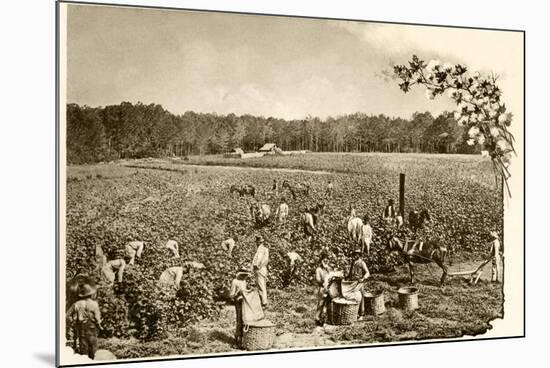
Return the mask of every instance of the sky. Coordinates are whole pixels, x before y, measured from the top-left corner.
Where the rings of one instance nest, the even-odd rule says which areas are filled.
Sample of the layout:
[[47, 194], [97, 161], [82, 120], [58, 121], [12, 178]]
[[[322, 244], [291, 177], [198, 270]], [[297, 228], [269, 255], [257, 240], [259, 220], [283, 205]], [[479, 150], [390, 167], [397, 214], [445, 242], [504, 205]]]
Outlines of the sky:
[[[309, 115], [322, 117], [358, 112], [408, 118], [416, 111], [429, 111], [435, 114], [454, 108], [452, 101], [443, 95], [433, 100], [426, 99], [424, 89], [418, 86], [406, 95], [398, 88], [397, 81], [384, 78], [381, 71], [390, 70], [393, 63], [406, 63], [414, 53], [426, 60], [437, 59], [442, 62], [461, 63], [473, 70], [498, 73], [505, 101], [508, 91], [513, 91], [522, 84], [523, 70], [522, 33], [479, 30], [266, 16], [83, 5], [67, 5], [67, 102], [91, 106], [118, 104], [123, 101], [160, 104], [172, 113], [181, 114], [187, 111], [262, 115], [288, 119], [299, 119]], [[509, 99], [509, 109], [521, 108], [520, 101]]]

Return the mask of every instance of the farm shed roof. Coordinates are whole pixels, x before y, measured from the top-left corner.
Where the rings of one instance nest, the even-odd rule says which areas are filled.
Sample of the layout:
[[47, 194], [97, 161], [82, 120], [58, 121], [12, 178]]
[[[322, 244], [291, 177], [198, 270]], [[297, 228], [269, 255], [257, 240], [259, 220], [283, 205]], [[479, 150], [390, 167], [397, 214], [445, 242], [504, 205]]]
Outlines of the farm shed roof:
[[245, 152], [241, 149], [243, 148], [235, 148], [232, 150], [232, 154], [233, 153], [241, 154]]
[[266, 143], [258, 150], [261, 151], [269, 151], [275, 148], [276, 146], [276, 144], [274, 143]]

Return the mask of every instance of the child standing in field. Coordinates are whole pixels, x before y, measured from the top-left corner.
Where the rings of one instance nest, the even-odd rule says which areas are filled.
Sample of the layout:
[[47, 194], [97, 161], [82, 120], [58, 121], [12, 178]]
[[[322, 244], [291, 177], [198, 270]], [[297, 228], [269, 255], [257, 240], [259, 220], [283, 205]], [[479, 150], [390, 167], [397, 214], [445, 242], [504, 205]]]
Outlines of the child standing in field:
[[491, 231], [490, 234], [493, 239], [491, 243], [490, 254], [491, 259], [492, 257], [492, 277], [491, 282], [499, 282], [502, 280], [501, 269], [501, 262], [502, 256], [501, 245], [499, 239], [498, 233], [495, 231]]
[[250, 272], [244, 268], [240, 268], [237, 273], [231, 284], [230, 293], [230, 298], [234, 301], [236, 313], [236, 326], [235, 337], [237, 348], [241, 348], [242, 344], [243, 330], [244, 323], [243, 322], [243, 308], [242, 304], [243, 300], [243, 292], [247, 290], [247, 279], [250, 275]]
[[90, 359], [94, 359], [98, 347], [97, 342], [98, 330], [102, 328], [101, 323], [101, 316], [98, 304], [93, 298], [96, 293], [97, 289], [95, 285], [83, 284], [79, 287], [78, 297], [81, 298], [71, 306], [67, 312], [68, 326], [71, 326], [75, 332], [75, 349], [80, 355], [87, 355]]

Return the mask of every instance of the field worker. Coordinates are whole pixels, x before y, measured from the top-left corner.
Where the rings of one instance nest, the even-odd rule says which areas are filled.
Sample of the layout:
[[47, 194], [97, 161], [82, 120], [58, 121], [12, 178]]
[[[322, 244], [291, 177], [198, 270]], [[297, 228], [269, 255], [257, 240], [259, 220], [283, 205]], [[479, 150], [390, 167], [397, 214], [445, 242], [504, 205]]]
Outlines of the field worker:
[[404, 225], [403, 217], [400, 211], [398, 211], [396, 216], [395, 219], [396, 228], [399, 229]]
[[[358, 249], [354, 251], [354, 255], [355, 259], [350, 268], [348, 279], [352, 281], [356, 281], [360, 283], [364, 283], [370, 276], [370, 273], [366, 264], [362, 258], [362, 250]], [[365, 311], [364, 308], [363, 292], [363, 287], [360, 287], [361, 295], [361, 299], [359, 305], [359, 316], [363, 316]]]
[[396, 212], [394, 207], [394, 203], [393, 199], [389, 199], [388, 201], [388, 205], [385, 207], [382, 215], [382, 219], [388, 223], [390, 223], [394, 221], [395, 220]]
[[230, 257], [232, 254], [232, 252], [236, 245], [236, 240], [238, 240], [238, 237], [236, 236], [233, 238], [229, 238], [223, 241], [222, 240], [221, 246], [229, 255]]
[[492, 238], [490, 252], [490, 257], [492, 257], [492, 275], [491, 282], [499, 282], [502, 280], [501, 267], [501, 259], [502, 255], [501, 246], [498, 233], [495, 231], [490, 231], [490, 235]]
[[123, 279], [123, 275], [126, 264], [125, 260], [123, 258], [119, 258], [107, 262], [102, 268], [102, 272], [104, 276], [108, 282], [108, 286], [112, 286], [116, 280], [120, 283]]
[[276, 178], [275, 180], [274, 178], [273, 182], [272, 191], [276, 197], [277, 195], [278, 197], [278, 192], [279, 186]]
[[161, 275], [159, 279], [159, 286], [174, 287], [179, 288], [185, 269], [183, 266], [174, 266], [165, 270]]
[[328, 276], [330, 271], [328, 255], [323, 253], [320, 258], [320, 263], [315, 272], [315, 278], [317, 289], [316, 295], [317, 297], [316, 320], [316, 324], [322, 326], [324, 322], [324, 317], [325, 311], [328, 306], [329, 301], [329, 296], [328, 291], [325, 285], [325, 281]]
[[305, 212], [302, 219], [303, 224], [305, 233], [308, 241], [311, 241], [317, 229], [316, 228], [314, 224], [314, 221], [312, 213], [313, 211], [312, 209], [308, 208]]
[[140, 258], [143, 251], [144, 246], [144, 242], [142, 241], [132, 241], [127, 244], [125, 248], [126, 250], [126, 254], [130, 259], [128, 263], [128, 264], [132, 265], [135, 263], [135, 259], [136, 257]]
[[289, 210], [288, 206], [284, 197], [280, 199], [280, 203], [276, 211], [275, 215], [278, 222], [284, 222], [286, 218], [288, 215]]
[[326, 197], [331, 198], [332, 198], [333, 194], [334, 187], [331, 179], [330, 181], [329, 179], [326, 191]]
[[79, 300], [74, 303], [68, 310], [66, 315], [68, 320], [68, 326], [73, 326], [76, 333], [75, 338], [78, 342], [76, 350], [80, 355], [87, 355], [90, 359], [94, 359], [98, 347], [97, 343], [98, 329], [102, 329], [101, 322], [101, 313], [97, 302], [92, 298], [96, 293], [97, 289], [95, 285], [85, 284], [80, 285], [78, 294]]
[[256, 280], [256, 284], [258, 288], [261, 302], [263, 309], [267, 306], [268, 302], [267, 293], [266, 283], [267, 279], [267, 267], [269, 259], [269, 249], [265, 245], [263, 237], [259, 235], [256, 235], [257, 250], [252, 262], [254, 273]]
[[172, 252], [173, 258], [180, 258], [179, 249], [178, 243], [174, 240], [168, 240], [166, 244], [165, 243], [165, 248], [169, 249]]
[[367, 255], [370, 254], [370, 247], [372, 243], [373, 232], [372, 228], [369, 223], [369, 219], [367, 215], [365, 215], [363, 219], [363, 225], [361, 231], [361, 244], [363, 255], [366, 248], [367, 254]]
[[229, 296], [234, 301], [236, 313], [236, 326], [235, 337], [237, 348], [241, 348], [242, 346], [243, 329], [244, 325], [243, 320], [242, 304], [243, 300], [243, 292], [248, 289], [247, 282], [248, 277], [250, 276], [250, 272], [244, 268], [240, 268], [237, 273], [231, 284]]
[[286, 256], [288, 260], [288, 267], [286, 275], [284, 282], [284, 287], [288, 287], [294, 278], [298, 267], [303, 261], [303, 259], [298, 253], [294, 251], [286, 252]]

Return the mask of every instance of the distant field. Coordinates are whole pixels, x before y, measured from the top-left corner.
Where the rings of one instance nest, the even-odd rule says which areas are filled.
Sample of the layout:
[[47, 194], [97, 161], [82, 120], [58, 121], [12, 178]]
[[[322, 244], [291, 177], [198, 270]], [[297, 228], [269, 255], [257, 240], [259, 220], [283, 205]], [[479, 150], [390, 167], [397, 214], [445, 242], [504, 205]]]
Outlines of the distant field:
[[244, 159], [236, 158], [225, 158], [221, 155], [189, 156], [187, 160], [178, 159], [170, 160], [174, 163], [254, 167], [279, 168], [290, 168], [308, 170], [319, 170], [342, 173], [376, 174], [380, 171], [402, 172], [414, 176], [424, 177], [436, 170], [440, 173], [446, 173], [451, 177], [456, 177], [460, 180], [467, 179], [494, 188], [495, 182], [491, 160], [477, 155], [412, 154], [386, 153], [310, 153], [302, 155], [280, 156], [268, 156]]

